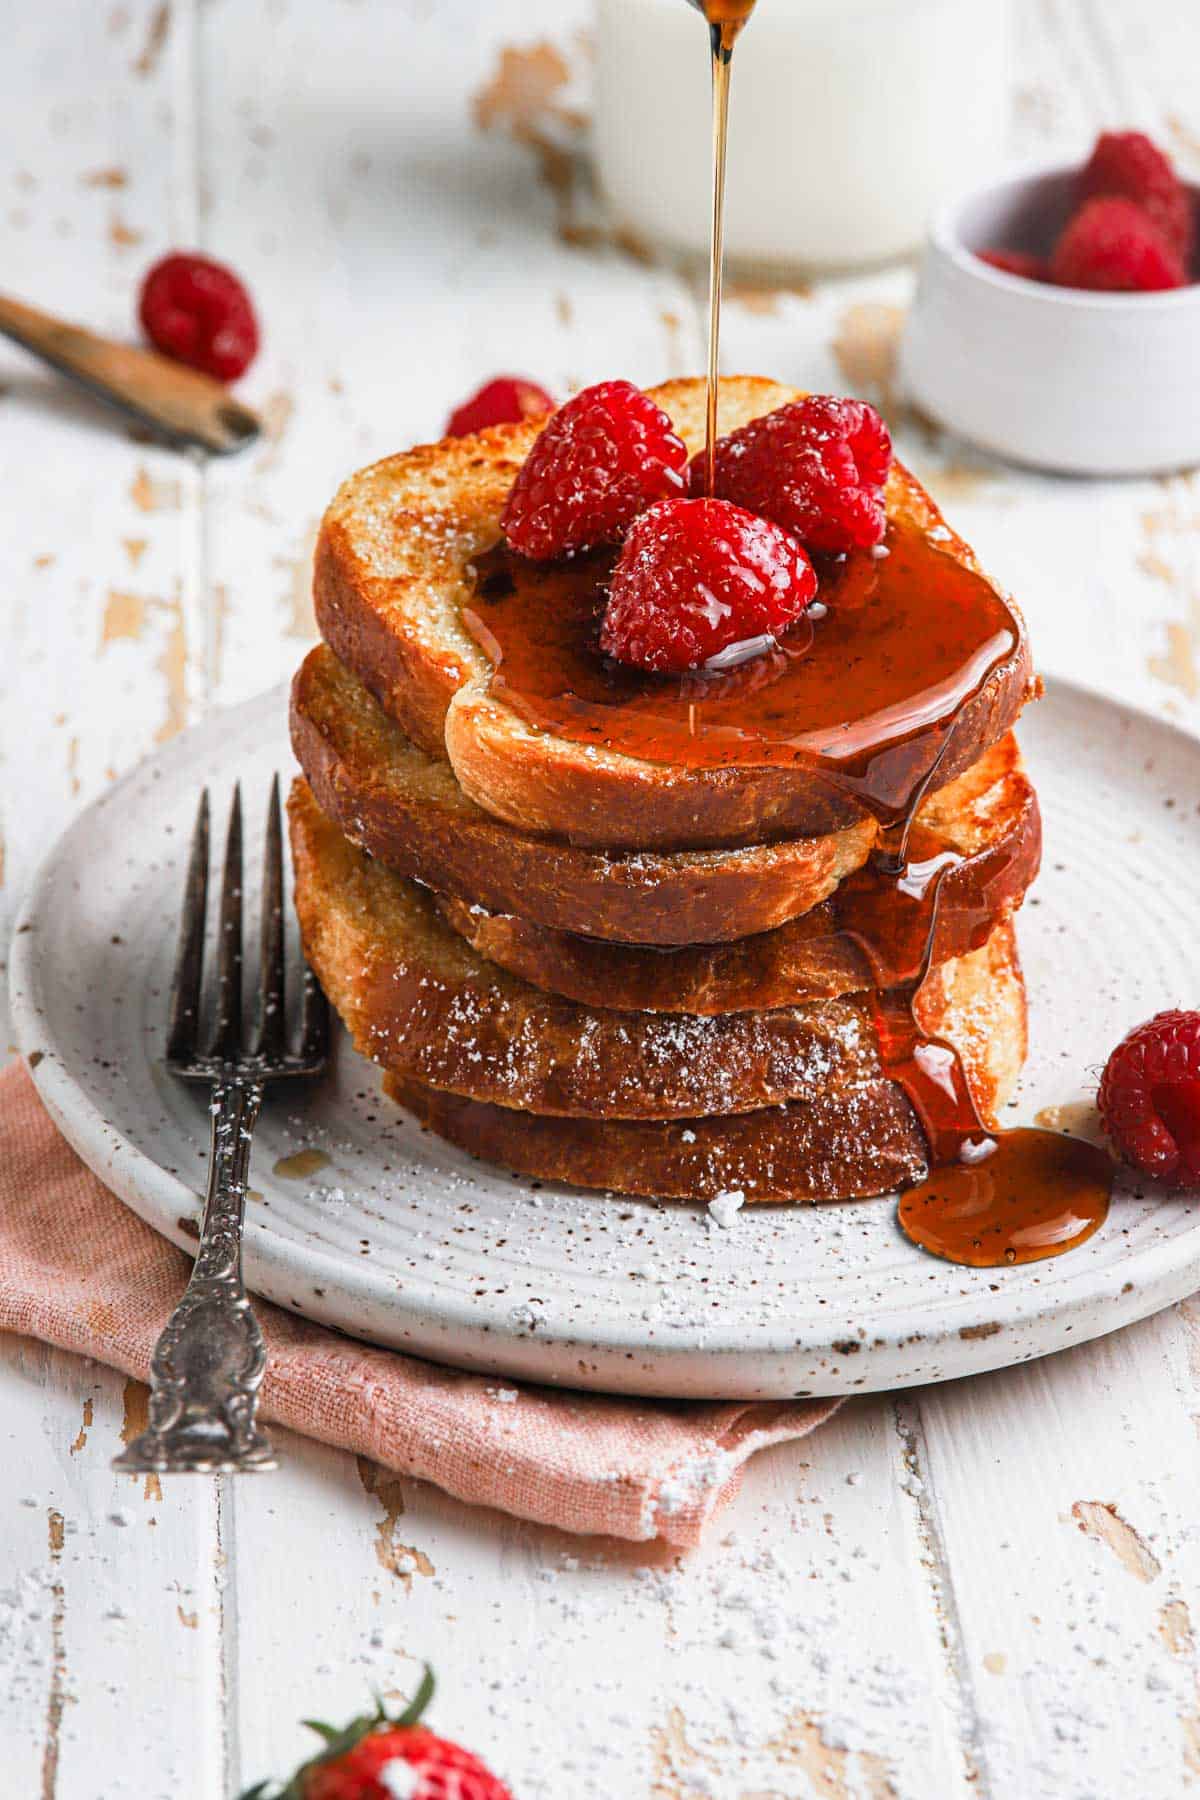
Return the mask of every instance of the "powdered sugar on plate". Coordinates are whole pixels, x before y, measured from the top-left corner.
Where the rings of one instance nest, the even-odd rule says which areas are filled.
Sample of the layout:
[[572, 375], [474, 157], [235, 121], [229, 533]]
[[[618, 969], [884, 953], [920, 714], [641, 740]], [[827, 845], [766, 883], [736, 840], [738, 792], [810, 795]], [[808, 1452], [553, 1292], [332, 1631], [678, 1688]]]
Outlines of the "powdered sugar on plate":
[[745, 1194], [742, 1189], [720, 1191], [709, 1203], [707, 1209], [710, 1220], [719, 1228], [730, 1229], [736, 1223], [738, 1215], [745, 1202]]

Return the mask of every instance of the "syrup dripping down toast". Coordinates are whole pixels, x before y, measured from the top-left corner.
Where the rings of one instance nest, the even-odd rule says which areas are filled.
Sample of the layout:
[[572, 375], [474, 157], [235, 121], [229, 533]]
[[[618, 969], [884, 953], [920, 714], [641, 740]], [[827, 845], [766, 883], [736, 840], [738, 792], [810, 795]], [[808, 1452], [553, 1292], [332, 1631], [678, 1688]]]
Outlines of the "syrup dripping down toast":
[[[289, 802], [296, 903], [307, 958], [360, 1051], [403, 1079], [533, 1114], [604, 1120], [686, 1118], [749, 1112], [879, 1082], [884, 1078], [868, 1007], [862, 995], [716, 1017], [593, 1009], [547, 993], [486, 961], [444, 923], [429, 893], [356, 850], [322, 813], [304, 783], [296, 781]], [[1023, 987], [1011, 923], [1003, 922], [981, 949], [933, 970], [919, 997], [922, 1026], [932, 1035], [958, 1038], [980, 1106], [991, 1113], [1024, 1049]]]
[[[292, 742], [298, 761], [322, 809], [353, 842], [396, 870], [464, 903], [548, 929], [631, 944], [673, 946], [718, 943], [766, 932], [815, 908], [867, 860], [877, 835], [873, 822], [862, 819], [834, 834], [708, 851], [607, 853], [528, 833], [493, 817], [464, 794], [447, 762], [415, 746], [327, 647], [312, 650], [295, 677], [291, 707]], [[964, 849], [976, 848], [983, 838], [969, 820], [1019, 815], [1029, 837], [1036, 833], [1036, 807], [1012, 739], [1004, 738], [954, 783], [930, 796], [920, 814], [936, 830], [953, 820]]]

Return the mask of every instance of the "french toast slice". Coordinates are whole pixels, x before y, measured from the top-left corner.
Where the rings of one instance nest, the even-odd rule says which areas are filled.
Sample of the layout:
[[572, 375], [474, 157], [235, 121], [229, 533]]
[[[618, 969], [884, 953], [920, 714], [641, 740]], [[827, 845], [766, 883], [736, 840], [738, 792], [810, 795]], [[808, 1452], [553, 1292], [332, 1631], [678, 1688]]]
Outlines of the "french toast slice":
[[916, 1118], [900, 1090], [888, 1081], [865, 1083], [822, 1098], [738, 1115], [671, 1122], [544, 1118], [441, 1091], [387, 1073], [382, 1084], [388, 1096], [430, 1130], [476, 1158], [528, 1178], [621, 1194], [704, 1202], [727, 1190], [741, 1190], [747, 1203], [812, 1203], [864, 1199], [913, 1185], [926, 1175], [926, 1149]]
[[[824, 1202], [876, 1196], [918, 1182], [927, 1174], [926, 1142], [910, 1103], [894, 1081], [865, 1071], [859, 1081], [820, 1089], [804, 1099], [758, 1111], [669, 1122], [540, 1116], [434, 1089], [390, 1072], [384, 1078], [385, 1091], [424, 1125], [471, 1154], [525, 1176], [617, 1192], [705, 1202], [723, 1190], [741, 1189], [747, 1202]], [[941, 1035], [959, 1048], [977, 1106], [990, 1126], [1011, 1091], [1026, 1051], [1025, 987], [1008, 925], [996, 932], [983, 952], [942, 969], [938, 1010]]]
[[[708, 767], [649, 760], [538, 729], [492, 688], [492, 662], [464, 624], [463, 610], [475, 596], [473, 561], [498, 542], [500, 513], [514, 477], [545, 421], [534, 420], [417, 448], [364, 469], [343, 484], [322, 521], [314, 564], [314, 602], [321, 635], [420, 749], [448, 758], [464, 791], [486, 811], [529, 833], [548, 834], [582, 846], [643, 851], [706, 848], [828, 834], [862, 822], [862, 806], [850, 793], [816, 776], [810, 764]], [[935, 777], [943, 784], [961, 773], [1011, 727], [1034, 688], [1028, 643], [1015, 607], [1016, 645], [963, 702]], [[889, 518], [909, 528], [927, 549], [980, 573], [970, 549], [947, 528], [935, 505], [911, 473], [895, 463], [886, 490]], [[798, 397], [797, 391], [755, 377], [735, 377], [721, 383], [720, 428], [725, 433]], [[704, 437], [704, 382], [682, 379], [651, 390], [692, 452]]]
[[873, 823], [862, 819], [834, 834], [728, 850], [611, 854], [533, 835], [491, 815], [465, 795], [447, 761], [419, 749], [328, 648], [320, 645], [307, 656], [292, 685], [291, 732], [296, 757], [321, 806], [350, 839], [393, 868], [439, 890], [501, 913], [514, 912], [552, 928], [648, 944], [702, 943], [763, 931], [815, 905], [866, 860], [877, 833]]
[[[611, 854], [528, 834], [484, 811], [464, 794], [445, 760], [427, 755], [411, 742], [326, 646], [310, 652], [294, 680], [291, 704], [291, 739], [299, 764], [322, 809], [350, 840], [389, 866], [449, 897], [553, 931], [647, 946], [696, 946], [758, 935], [810, 911], [866, 861], [877, 835], [874, 823], [862, 820], [836, 833], [725, 850]], [[1014, 811], [1028, 790], [1023, 774], [1019, 791], [1004, 784], [1019, 762], [1014, 740], [1005, 737], [953, 783], [929, 796], [917, 817], [935, 828], [961, 812], [969, 844], [968, 813], [988, 795], [1007, 794]], [[666, 1010], [706, 1010], [683, 1005]]]
[[[852, 931], [840, 930], [836, 895], [774, 929], [725, 943], [652, 948], [563, 932], [513, 914], [498, 914], [458, 897], [436, 896], [442, 915], [482, 956], [543, 989], [593, 1007], [704, 1015], [779, 1008], [816, 999], [835, 998], [871, 987], [874, 977], [867, 955]], [[928, 798], [919, 815], [923, 826], [964, 860], [942, 877], [929, 960], [933, 966], [964, 954], [1019, 907], [1041, 864], [1041, 819], [1036, 795], [1023, 766], [1015, 737], [1011, 733], [990, 748], [966, 774]]]
[[[306, 956], [359, 1051], [403, 1078], [510, 1108], [594, 1119], [664, 1119], [750, 1111], [880, 1079], [882, 1071], [869, 1000], [863, 994], [758, 1012], [709, 1017], [589, 1008], [544, 992], [483, 959], [443, 921], [429, 892], [355, 849], [321, 811], [305, 782], [296, 780], [289, 801], [296, 906]], [[966, 1019], [972, 1007], [982, 1016], [994, 991], [1018, 965], [1012, 924], [1004, 923], [980, 951], [934, 970], [920, 992], [918, 1011], [923, 1030], [941, 1036], [951, 1014], [973, 1062], [982, 1069], [1004, 1050], [985, 1035], [968, 1045]]]

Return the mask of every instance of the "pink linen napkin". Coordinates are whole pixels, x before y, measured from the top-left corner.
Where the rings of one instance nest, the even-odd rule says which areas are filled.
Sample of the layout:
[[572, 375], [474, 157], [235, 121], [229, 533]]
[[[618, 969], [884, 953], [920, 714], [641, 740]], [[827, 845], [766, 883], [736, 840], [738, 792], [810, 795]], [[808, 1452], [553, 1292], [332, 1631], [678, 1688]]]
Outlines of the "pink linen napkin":
[[[701, 1403], [608, 1398], [455, 1371], [388, 1350], [377, 1349], [260, 1301], [256, 1307], [269, 1350], [260, 1408], [265, 1418], [434, 1484], [456, 1497], [569, 1531], [691, 1547], [737, 1490], [745, 1462], [758, 1448], [805, 1435], [829, 1417], [839, 1402]], [[27, 1334], [146, 1380], [154, 1342], [188, 1278], [189, 1259], [135, 1216], [86, 1168], [49, 1120], [24, 1065], [16, 1062], [0, 1075], [0, 1329]]]

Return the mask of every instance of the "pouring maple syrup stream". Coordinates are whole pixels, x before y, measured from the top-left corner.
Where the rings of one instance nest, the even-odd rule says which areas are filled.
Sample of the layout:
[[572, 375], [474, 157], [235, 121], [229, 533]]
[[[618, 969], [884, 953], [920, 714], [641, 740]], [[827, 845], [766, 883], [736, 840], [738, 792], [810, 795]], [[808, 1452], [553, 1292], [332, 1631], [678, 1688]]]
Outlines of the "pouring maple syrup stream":
[[737, 37], [752, 13], [756, 0], [691, 0], [708, 22], [711, 43], [713, 118], [712, 171], [712, 202], [709, 283], [709, 327], [707, 368], [705, 490], [711, 496], [715, 482], [715, 450], [717, 435], [718, 367], [723, 258], [725, 181], [728, 128], [728, 109], [733, 48]]

